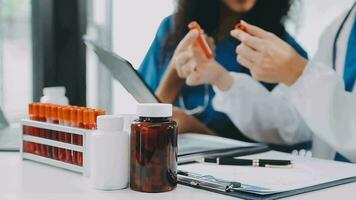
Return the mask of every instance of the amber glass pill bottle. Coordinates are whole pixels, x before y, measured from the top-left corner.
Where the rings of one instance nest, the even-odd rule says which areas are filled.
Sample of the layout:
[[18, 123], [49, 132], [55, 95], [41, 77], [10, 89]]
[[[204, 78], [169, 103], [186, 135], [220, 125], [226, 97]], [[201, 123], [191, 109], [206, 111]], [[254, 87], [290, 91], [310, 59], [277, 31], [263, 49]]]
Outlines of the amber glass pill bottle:
[[177, 124], [172, 119], [172, 105], [168, 104], [139, 104], [137, 108], [137, 115], [140, 117], [132, 123], [130, 141], [131, 139], [130, 168], [130, 188], [136, 191], [147, 192], [164, 192], [172, 190], [176, 187], [177, 183]]

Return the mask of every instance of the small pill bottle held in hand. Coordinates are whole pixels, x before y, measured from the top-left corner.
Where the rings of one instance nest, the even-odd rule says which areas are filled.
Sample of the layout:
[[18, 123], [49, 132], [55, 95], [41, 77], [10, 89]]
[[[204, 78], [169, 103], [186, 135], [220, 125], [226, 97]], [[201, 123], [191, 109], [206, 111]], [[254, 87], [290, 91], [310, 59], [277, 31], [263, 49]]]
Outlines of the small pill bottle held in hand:
[[97, 130], [92, 134], [91, 139], [90, 153], [91, 159], [91, 181], [94, 188], [104, 190], [114, 190], [126, 188], [128, 186], [129, 176], [129, 134], [123, 130], [124, 124], [124, 118], [119, 116], [107, 115], [102, 115], [97, 117]]
[[176, 122], [172, 120], [172, 104], [138, 104], [137, 111], [138, 119], [132, 122], [130, 139], [131, 141], [130, 162], [130, 187], [132, 190], [144, 192], [164, 192], [173, 190], [177, 184], [177, 126]]

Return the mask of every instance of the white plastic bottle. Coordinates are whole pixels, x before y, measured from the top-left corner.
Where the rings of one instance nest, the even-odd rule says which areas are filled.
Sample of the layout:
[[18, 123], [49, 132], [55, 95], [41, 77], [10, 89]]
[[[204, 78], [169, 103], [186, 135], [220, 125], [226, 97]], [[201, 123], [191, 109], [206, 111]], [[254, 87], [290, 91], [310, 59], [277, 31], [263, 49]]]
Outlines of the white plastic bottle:
[[124, 117], [124, 131], [128, 132], [130, 135], [131, 129], [131, 125], [134, 120], [138, 119], [138, 116], [133, 114], [127, 114], [123, 115], [119, 115]]
[[43, 88], [43, 95], [40, 100], [41, 103], [50, 103], [62, 105], [67, 105], [69, 104], [69, 100], [68, 99], [65, 95], [66, 91], [65, 87], [47, 87]]
[[124, 118], [119, 116], [107, 115], [97, 117], [97, 130], [92, 134], [90, 150], [91, 162], [91, 181], [94, 188], [104, 190], [113, 190], [126, 188], [128, 186], [129, 176], [129, 134], [123, 130], [124, 124]]

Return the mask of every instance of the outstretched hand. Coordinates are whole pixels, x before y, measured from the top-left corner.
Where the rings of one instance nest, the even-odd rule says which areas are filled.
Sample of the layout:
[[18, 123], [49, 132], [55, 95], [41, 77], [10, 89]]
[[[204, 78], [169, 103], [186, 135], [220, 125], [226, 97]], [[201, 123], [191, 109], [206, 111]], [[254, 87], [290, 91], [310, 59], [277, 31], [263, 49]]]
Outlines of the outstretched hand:
[[308, 61], [301, 56], [287, 43], [282, 40], [274, 34], [264, 30], [256, 26], [254, 26], [242, 21], [242, 23], [246, 28], [245, 32], [237, 29], [230, 32], [232, 36], [241, 41], [241, 44], [237, 46], [236, 50], [237, 56], [237, 61], [250, 70], [253, 77], [258, 80], [273, 83], [278, 83], [280, 82], [289, 85], [293, 84], [301, 75], [307, 62]]

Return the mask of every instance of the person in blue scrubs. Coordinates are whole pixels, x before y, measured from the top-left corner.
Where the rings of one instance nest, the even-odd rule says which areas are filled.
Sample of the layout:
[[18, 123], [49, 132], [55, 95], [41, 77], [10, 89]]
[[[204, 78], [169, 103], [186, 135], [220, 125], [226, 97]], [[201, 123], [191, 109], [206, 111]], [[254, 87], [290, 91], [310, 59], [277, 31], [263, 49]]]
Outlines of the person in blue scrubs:
[[[179, 77], [173, 65], [175, 64], [174, 52], [177, 46], [189, 31], [187, 25], [192, 21], [197, 21], [201, 26], [208, 39], [208, 41], [215, 53], [215, 60], [223, 66], [229, 71], [250, 74], [249, 70], [243, 67], [236, 60], [236, 55], [235, 48], [240, 42], [228, 34], [241, 19], [259, 26], [277, 35], [293, 47], [302, 57], [307, 57], [306, 53], [298, 43], [286, 31], [283, 24], [283, 20], [287, 17], [292, 0], [184, 0], [178, 0], [176, 12], [171, 16], [166, 17], [162, 22], [159, 28], [152, 44], [139, 69], [139, 72], [161, 101], [167, 103], [172, 103], [183, 110], [190, 110], [194, 109], [200, 112], [193, 113], [194, 117], [208, 128], [197, 130], [194, 119], [189, 123], [185, 123], [183, 127], [179, 127], [181, 132], [215, 133], [220, 136], [242, 140], [249, 141], [238, 129], [231, 121], [226, 114], [214, 110], [211, 103], [214, 93], [212, 86], [200, 86], [190, 87], [185, 84], [185, 80]], [[275, 85], [261, 82], [268, 90], [272, 90]], [[202, 109], [195, 109], [200, 106]]]

